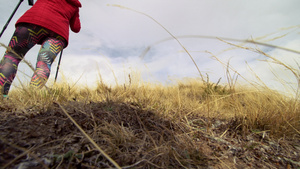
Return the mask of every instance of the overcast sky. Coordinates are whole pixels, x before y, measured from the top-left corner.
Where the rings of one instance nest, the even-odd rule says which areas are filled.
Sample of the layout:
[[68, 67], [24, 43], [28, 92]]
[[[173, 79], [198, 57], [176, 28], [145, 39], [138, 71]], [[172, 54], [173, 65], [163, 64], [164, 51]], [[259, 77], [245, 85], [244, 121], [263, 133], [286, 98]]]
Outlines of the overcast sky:
[[[214, 38], [216, 37], [236, 39], [240, 40], [253, 39], [257, 41], [290, 49], [300, 51], [299, 10], [300, 0], [189, 0], [80, 0], [83, 6], [80, 10], [80, 15], [82, 26], [81, 32], [77, 34], [71, 32], [69, 46], [64, 50], [59, 75], [59, 81], [64, 74], [68, 80], [75, 81], [79, 80], [78, 84], [86, 84], [94, 87], [101, 73], [104, 83], [111, 84], [122, 84], [128, 80], [128, 74], [139, 74], [145, 82], [157, 82], [165, 84], [173, 82], [177, 79], [200, 77], [199, 72], [190, 57], [181, 46], [165, 29], [178, 38], [179, 42], [187, 49], [204, 76], [209, 76], [210, 81], [217, 82], [221, 77], [222, 83], [226, 83], [226, 67], [219, 62], [229, 63], [233, 69], [249, 81], [253, 81], [256, 75], [266, 83], [270, 88], [282, 91], [287, 88], [281, 85], [292, 86], [296, 90], [296, 79], [287, 69], [277, 64], [271, 64], [271, 59], [255, 52], [235, 47]], [[227, 41], [236, 44], [259, 49], [299, 71], [300, 55], [274, 48], [241, 42]], [[19, 0], [0, 0], [0, 27], [4, 26], [16, 5], [18, 4]], [[25, 0], [20, 7], [0, 40], [1, 43], [8, 44], [14, 30], [14, 25], [16, 21], [24, 12], [30, 8]], [[36, 46], [24, 57], [35, 66], [37, 53], [40, 46]], [[28, 76], [32, 75], [25, 64], [21, 62], [19, 69], [25, 72]], [[57, 58], [52, 67], [52, 73], [49, 81], [53, 81], [58, 60]], [[31, 79], [22, 73], [17, 73], [20, 79]], [[5, 50], [1, 46], [0, 51], [2, 57]], [[117, 7], [114, 5], [120, 5], [134, 10]], [[199, 38], [200, 35], [213, 38]], [[243, 78], [239, 76], [240, 83], [243, 83]], [[16, 78], [15, 85], [18, 83]]]

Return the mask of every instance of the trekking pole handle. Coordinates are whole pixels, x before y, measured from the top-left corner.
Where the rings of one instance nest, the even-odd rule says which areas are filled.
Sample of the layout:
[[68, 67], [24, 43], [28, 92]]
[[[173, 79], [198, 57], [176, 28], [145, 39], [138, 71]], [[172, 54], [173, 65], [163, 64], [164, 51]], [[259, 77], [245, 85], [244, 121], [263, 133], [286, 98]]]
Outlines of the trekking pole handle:
[[31, 6], [35, 5], [34, 4], [34, 0], [28, 0], [28, 4]]

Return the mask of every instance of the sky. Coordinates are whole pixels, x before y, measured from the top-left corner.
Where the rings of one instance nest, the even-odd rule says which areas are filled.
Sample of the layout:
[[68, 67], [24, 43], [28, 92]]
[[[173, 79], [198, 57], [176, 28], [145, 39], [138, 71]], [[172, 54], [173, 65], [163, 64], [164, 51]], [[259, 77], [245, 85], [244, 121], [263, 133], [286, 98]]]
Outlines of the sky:
[[[65, 79], [78, 85], [93, 87], [97, 85], [101, 76], [102, 81], [108, 85], [122, 85], [129, 82], [129, 73], [132, 81], [171, 84], [183, 79], [194, 78], [200, 78], [200, 72], [206, 81], [208, 76], [210, 81], [216, 83], [221, 79], [222, 84], [228, 83], [228, 63], [230, 67], [230, 76], [237, 79], [237, 83], [241, 85], [254, 84], [260, 85], [264, 84], [271, 89], [293, 94], [298, 88], [297, 80], [289, 68], [293, 68], [299, 72], [300, 57], [299, 53], [295, 53], [272, 47], [231, 40], [252, 40], [300, 52], [300, 25], [299, 21], [300, 11], [300, 0], [225, 0], [107, 0], [80, 0], [83, 6], [80, 10], [80, 15], [82, 30], [78, 33], [70, 32], [69, 46], [63, 52], [58, 78], [58, 82]], [[8, 44], [13, 33], [16, 20], [30, 7], [25, 0], [17, 11], [0, 40], [4, 44]], [[6, 1], [0, 0], [0, 27], [4, 26], [19, 1], [15, 0]], [[29, 83], [32, 72], [25, 63], [20, 63], [17, 77], [24, 83]], [[27, 53], [25, 59], [35, 66], [38, 51], [41, 46], [36, 46]], [[52, 67], [49, 85], [54, 81], [58, 58], [58, 56]], [[1, 58], [5, 51], [4, 47], [0, 47]], [[18, 87], [20, 81], [16, 79], [13, 84]], [[274, 62], [275, 60], [288, 66], [288, 68]], [[258, 50], [263, 52], [267, 55], [262, 55]]]

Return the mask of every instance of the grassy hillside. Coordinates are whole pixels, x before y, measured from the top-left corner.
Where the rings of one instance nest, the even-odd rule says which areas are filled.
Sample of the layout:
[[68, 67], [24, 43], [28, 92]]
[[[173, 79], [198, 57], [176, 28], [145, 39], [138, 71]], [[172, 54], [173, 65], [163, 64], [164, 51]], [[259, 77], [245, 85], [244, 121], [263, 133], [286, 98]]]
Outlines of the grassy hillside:
[[[0, 99], [0, 168], [7, 168], [29, 169], [52, 168], [187, 168], [300, 168], [300, 112], [299, 95], [300, 77], [299, 66], [295, 69], [258, 49], [245, 46], [246, 42], [278, 49], [300, 54], [298, 51], [259, 42], [255, 40], [238, 40], [230, 38], [216, 38], [234, 47], [252, 51], [263, 55], [273, 63], [284, 68], [293, 74], [298, 83], [298, 88], [293, 98], [282, 95], [265, 87], [260, 89], [256, 86], [248, 87], [235, 85], [235, 78], [230, 76], [231, 71], [240, 76], [229, 64], [224, 63], [211, 53], [211, 57], [221, 63], [227, 70], [228, 85], [223, 85], [206, 81], [192, 56], [177, 38], [161, 24], [149, 15], [120, 5], [111, 5], [133, 11], [151, 19], [167, 32], [182, 48], [186, 52], [198, 71], [201, 79], [193, 79], [182, 81], [169, 86], [145, 83], [130, 76], [127, 84], [112, 87], [100, 81], [96, 89], [81, 88], [69, 83], [63, 83], [37, 90], [24, 86], [11, 92], [8, 99]], [[209, 36], [187, 36], [196, 38], [217, 39]], [[144, 57], [151, 47], [149, 45], [140, 57]], [[34, 69], [30, 63], [23, 59], [33, 71]], [[237, 45], [225, 40], [242, 43]], [[282, 35], [273, 39], [281, 38], [286, 35]], [[0, 43], [1, 47], [7, 47]]]
[[267, 89], [261, 90], [243, 87], [230, 87], [194, 79], [190, 79], [168, 86], [144, 83], [140, 81], [113, 87], [108, 86], [99, 82], [97, 89], [81, 88], [65, 83], [56, 85], [52, 88], [44, 89], [39, 91], [28, 88], [11, 91], [9, 100], [2, 100], [0, 105], [1, 113], [0, 165], [9, 168], [22, 165], [31, 168], [119, 168], [228, 168], [295, 168], [300, 167], [300, 120], [299, 99], [289, 98]]

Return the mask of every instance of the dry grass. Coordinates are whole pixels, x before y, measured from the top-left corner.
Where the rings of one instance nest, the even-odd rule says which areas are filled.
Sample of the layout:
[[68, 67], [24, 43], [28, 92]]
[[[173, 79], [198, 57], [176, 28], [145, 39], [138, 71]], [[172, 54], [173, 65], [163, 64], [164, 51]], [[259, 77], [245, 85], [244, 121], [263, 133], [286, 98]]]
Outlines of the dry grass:
[[[88, 168], [94, 166], [109, 168], [114, 162], [116, 167], [131, 168], [204, 168], [208, 166], [225, 167], [233, 168], [245, 165], [240, 160], [235, 163], [217, 154], [227, 150], [211, 148], [212, 144], [220, 145], [224, 144], [237, 145], [228, 143], [236, 138], [243, 141], [248, 151], [261, 144], [255, 142], [256, 138], [276, 142], [280, 140], [285, 143], [298, 144], [300, 125], [299, 101], [279, 94], [270, 90], [260, 90], [237, 86], [233, 89], [221, 85], [208, 82], [203, 83], [201, 79], [190, 79], [168, 86], [145, 83], [138, 81], [120, 86], [111, 87], [101, 83], [94, 89], [70, 87], [67, 83], [57, 84], [47, 90], [33, 90], [29, 88], [12, 91], [10, 95], [10, 105], [5, 106], [15, 108], [10, 109], [10, 113], [37, 119], [41, 116], [51, 118], [54, 112], [61, 112], [55, 119], [65, 118], [64, 123], [54, 122], [46, 123], [50, 127], [56, 123], [67, 129], [64, 134], [57, 136], [64, 140], [55, 146], [49, 146], [45, 153], [48, 157], [50, 152], [67, 156], [72, 155], [73, 160], [68, 157], [58, 163], [57, 155], [51, 158], [57, 160], [51, 164], [58, 167], [75, 164], [82, 158], [81, 164]], [[84, 158], [98, 157], [95, 162], [88, 162], [83, 160], [82, 154], [90, 154]], [[76, 125], [83, 135], [71, 129], [72, 123]], [[77, 141], [67, 147], [65, 143], [75, 139]], [[273, 165], [270, 161], [265, 160], [266, 165]], [[47, 131], [46, 135], [52, 135], [51, 130]], [[1, 106], [3, 110], [6, 102], [2, 102]], [[32, 149], [24, 150], [28, 153]], [[96, 151], [103, 152], [97, 155]], [[107, 156], [98, 156], [103, 153]], [[113, 160], [111, 164], [109, 159]]]
[[[250, 167], [254, 168], [299, 167], [300, 112], [299, 99], [299, 90], [293, 98], [287, 97], [265, 87], [261, 88], [253, 85], [249, 87], [236, 85], [236, 75], [241, 75], [227, 64], [222, 63], [227, 69], [227, 86], [205, 80], [193, 58], [180, 41], [152, 17], [140, 12], [134, 11], [145, 15], [159, 24], [179, 43], [192, 60], [200, 75], [199, 79], [190, 79], [168, 86], [146, 83], [136, 77], [129, 75], [128, 83], [111, 87], [100, 81], [96, 89], [82, 88], [65, 82], [40, 90], [24, 87], [11, 91], [9, 100], [0, 101], [1, 121], [0, 153], [3, 157], [0, 161], [1, 167], [10, 167], [21, 164], [38, 165], [36, 161], [43, 167], [60, 168], [160, 168], [205, 168], [212, 166], [219, 168], [241, 168]], [[238, 47], [257, 52], [266, 56], [293, 73], [300, 85], [299, 71], [294, 69], [257, 49], [250, 48], [225, 42]], [[241, 41], [255, 44], [266, 45], [255, 41]], [[235, 75], [230, 75], [232, 70]]]
[[[252, 83], [248, 86], [237, 86], [237, 76], [244, 78], [227, 63], [223, 63], [215, 55], [214, 57], [225, 66], [228, 84], [211, 83], [208, 77], [205, 82], [202, 75], [199, 79], [187, 79], [168, 86], [143, 82], [138, 76], [128, 75], [128, 83], [122, 85], [108, 86], [100, 80], [96, 89], [82, 88], [70, 83], [64, 82], [39, 90], [24, 86], [10, 92], [10, 100], [3, 100], [0, 105], [2, 112], [2, 119], [9, 122], [15, 119], [39, 121], [46, 126], [42, 128], [34, 124], [16, 121], [12, 124], [11, 128], [17, 128], [24, 133], [24, 142], [34, 142], [28, 145], [19, 140], [20, 136], [5, 130], [1, 132], [11, 139], [11, 143], [4, 138], [0, 137], [2, 144], [16, 149], [23, 152], [12, 159], [5, 167], [22, 164], [21, 160], [26, 155], [31, 155], [42, 167], [49, 166], [56, 168], [74, 167], [79, 165], [89, 168], [97, 167], [104, 168], [109, 168], [113, 166], [117, 168], [205, 168], [209, 166], [214, 166], [218, 168], [242, 168], [246, 166], [259, 167], [275, 167], [279, 164], [284, 167], [295, 166], [300, 166], [297, 160], [299, 156], [300, 121], [299, 98], [299, 91], [295, 91], [295, 97], [287, 97], [264, 86], [258, 86]], [[291, 71], [299, 82], [299, 72], [257, 49], [246, 48], [271, 58], [276, 63]], [[30, 133], [38, 127], [43, 133], [36, 140], [31, 138]], [[241, 154], [248, 154], [246, 159], [252, 158], [251, 162], [247, 161]], [[54, 120], [44, 124], [49, 118]], [[24, 143], [29, 149], [22, 147]], [[282, 158], [278, 160], [278, 153]], [[58, 140], [49, 139], [54, 137]], [[74, 130], [75, 126], [79, 130]]]

